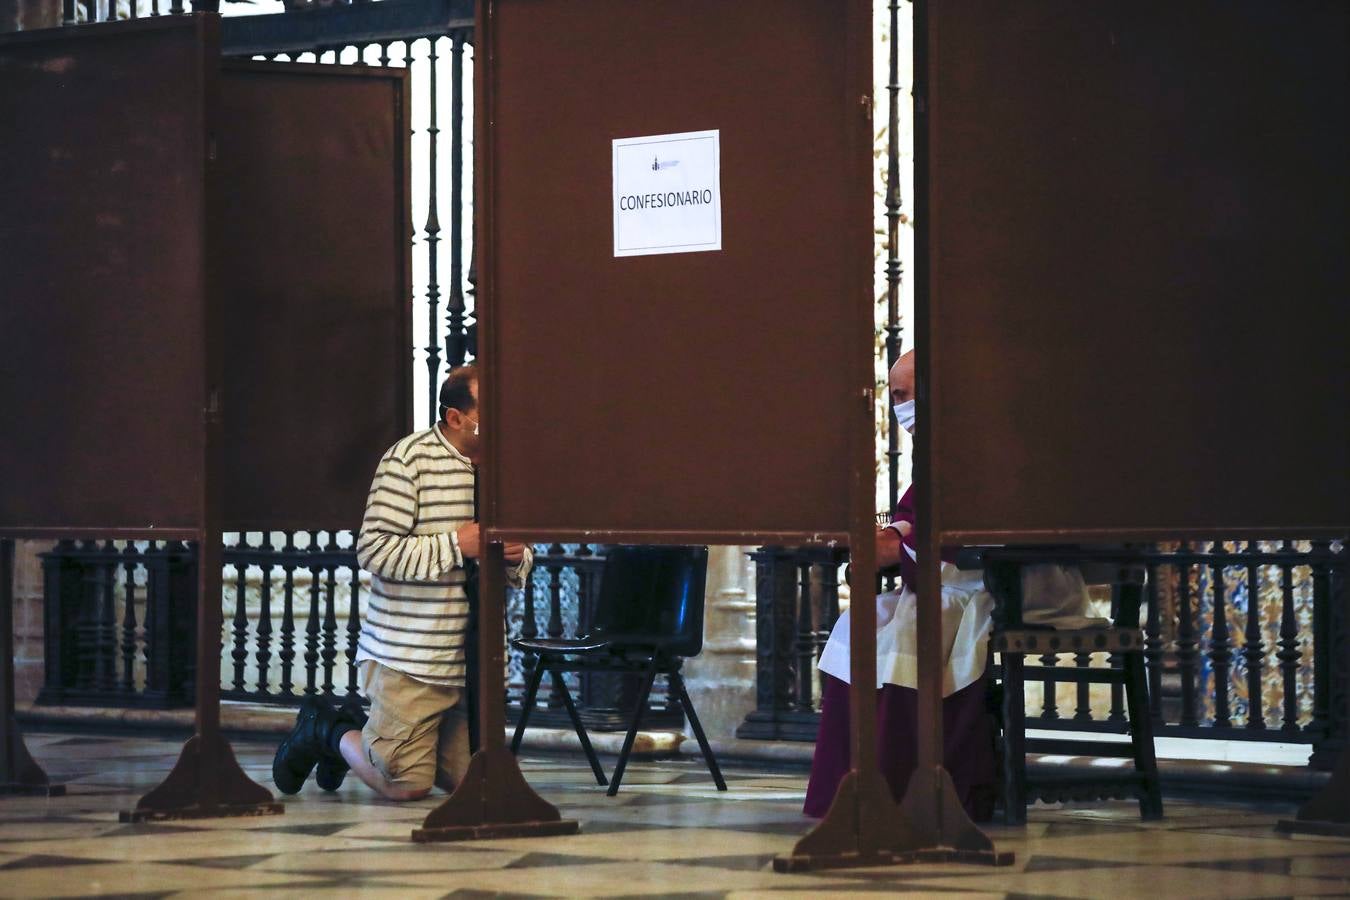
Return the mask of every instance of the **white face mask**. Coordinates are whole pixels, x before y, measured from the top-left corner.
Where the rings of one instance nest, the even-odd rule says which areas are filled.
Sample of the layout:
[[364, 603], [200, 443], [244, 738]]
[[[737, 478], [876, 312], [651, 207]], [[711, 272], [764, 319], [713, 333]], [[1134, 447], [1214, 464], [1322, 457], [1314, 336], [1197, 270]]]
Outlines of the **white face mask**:
[[[476, 419], [469, 419], [469, 421], [472, 421], [474, 425], [473, 435], [478, 437], [479, 433], [479, 425]], [[464, 417], [467, 419], [470, 417], [466, 416]]]
[[901, 427], [912, 435], [914, 433], [916, 414], [916, 403], [914, 399], [910, 399], [901, 403], [893, 405], [893, 409], [897, 422]]

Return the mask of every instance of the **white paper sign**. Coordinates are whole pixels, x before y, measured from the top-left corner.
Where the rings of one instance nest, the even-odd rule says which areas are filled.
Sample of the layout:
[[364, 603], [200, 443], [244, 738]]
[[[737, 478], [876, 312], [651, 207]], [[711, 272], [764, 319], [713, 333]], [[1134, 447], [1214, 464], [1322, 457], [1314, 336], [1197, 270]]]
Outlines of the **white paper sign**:
[[719, 130], [711, 130], [613, 140], [613, 179], [614, 257], [721, 250], [720, 145]]

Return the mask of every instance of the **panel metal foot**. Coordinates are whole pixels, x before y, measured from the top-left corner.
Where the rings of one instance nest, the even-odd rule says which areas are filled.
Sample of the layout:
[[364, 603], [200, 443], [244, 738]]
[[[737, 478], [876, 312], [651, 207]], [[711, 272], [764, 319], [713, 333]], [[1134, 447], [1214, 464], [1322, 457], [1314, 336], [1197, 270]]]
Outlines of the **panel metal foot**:
[[[774, 870], [783, 873], [836, 868], [943, 862], [957, 862], [1001, 866], [1013, 864], [1015, 854], [996, 850], [991, 840], [973, 824], [958, 801], [949, 773], [940, 767], [930, 773], [915, 772], [903, 802], [897, 806], [891, 799], [890, 787], [879, 773], [871, 776], [866, 785], [860, 785], [860, 774], [856, 769], [844, 777], [825, 819], [799, 841], [790, 854], [774, 858]], [[931, 811], [939, 811], [935, 821]]]
[[7, 716], [4, 730], [0, 735], [4, 752], [0, 757], [0, 795], [33, 795], [53, 797], [65, 795], [66, 791], [65, 785], [53, 784], [45, 772], [29, 753], [20, 730], [13, 716]]
[[1342, 751], [1330, 781], [1312, 798], [1300, 808], [1296, 819], [1278, 821], [1276, 830], [1283, 833], [1304, 834], [1341, 837], [1350, 837], [1350, 746]]
[[217, 732], [211, 736], [196, 734], [186, 742], [175, 766], [163, 782], [140, 799], [135, 809], [121, 812], [119, 818], [122, 822], [283, 814], [284, 806], [275, 800], [268, 790], [250, 779], [239, 766], [228, 742]]
[[473, 755], [465, 775], [453, 794], [427, 816], [421, 828], [412, 831], [412, 840], [416, 842], [451, 841], [510, 836], [546, 836], [578, 833], [580, 825], [574, 820], [563, 820], [556, 808], [535, 793], [521, 773], [514, 755], [504, 746], [483, 749]]
[[1350, 823], [1342, 823], [1327, 821], [1289, 819], [1277, 821], [1276, 831], [1281, 833], [1350, 838]]

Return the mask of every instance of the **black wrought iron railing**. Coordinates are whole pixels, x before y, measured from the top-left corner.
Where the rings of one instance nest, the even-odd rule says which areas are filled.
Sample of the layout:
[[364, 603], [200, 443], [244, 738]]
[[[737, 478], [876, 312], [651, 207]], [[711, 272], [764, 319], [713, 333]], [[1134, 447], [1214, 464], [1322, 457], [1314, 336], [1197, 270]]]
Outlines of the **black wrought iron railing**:
[[[1314, 766], [1330, 766], [1350, 730], [1343, 713], [1350, 666], [1350, 622], [1346, 622], [1345, 593], [1350, 556], [1342, 543], [1320, 542], [1215, 542], [1158, 546], [1137, 552], [1137, 561], [1147, 568], [1146, 611], [1142, 623], [1155, 733], [1159, 736], [1312, 743]], [[819, 678], [815, 663], [840, 607], [837, 572], [844, 558], [839, 552], [765, 547], [756, 551], [758, 636], [756, 708], [737, 732], [745, 738], [813, 740], [818, 723]], [[1046, 681], [1028, 685], [1028, 727], [1077, 731], [1124, 732], [1127, 722], [1120, 687]], [[1039, 664], [1064, 668], [1119, 665], [1106, 654], [1047, 654]], [[1109, 600], [1102, 597], [1100, 615], [1110, 617]]]
[[194, 549], [182, 542], [152, 542], [136, 545], [107, 541], [62, 541], [42, 557], [44, 585], [44, 682], [37, 701], [42, 704], [103, 705], [166, 707], [191, 705], [195, 674], [193, 657], [195, 616], [182, 598], [195, 596]]
[[[38, 703], [138, 707], [191, 706], [195, 663], [192, 658], [195, 599], [195, 550], [191, 545], [111, 542], [62, 543], [43, 556], [47, 580], [46, 678]], [[223, 699], [289, 706], [314, 693], [336, 702], [360, 695], [356, 660], [362, 609], [369, 590], [369, 578], [360, 571], [349, 532], [276, 532], [227, 535], [224, 555], [222, 652], [219, 660]], [[577, 637], [588, 633], [604, 561], [603, 546], [537, 545], [536, 566], [525, 589], [509, 591], [506, 611], [508, 636]], [[598, 730], [625, 729], [638, 695], [635, 677], [586, 673], [567, 677], [587, 725]], [[654, 691], [643, 719], [650, 728], [682, 728], [684, 716], [663, 691]], [[532, 723], [571, 728], [561, 701], [551, 690], [539, 692]], [[529, 658], [513, 650], [508, 653], [508, 711], [519, 710]]]

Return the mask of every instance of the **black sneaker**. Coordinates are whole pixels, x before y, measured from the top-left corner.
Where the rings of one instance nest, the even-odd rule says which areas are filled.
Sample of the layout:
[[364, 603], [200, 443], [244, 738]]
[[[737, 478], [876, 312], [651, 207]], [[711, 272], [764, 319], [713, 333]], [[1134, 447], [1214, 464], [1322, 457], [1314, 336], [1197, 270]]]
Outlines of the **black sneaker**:
[[336, 791], [342, 784], [350, 767], [342, 757], [339, 748], [342, 735], [349, 731], [362, 729], [368, 718], [359, 703], [352, 704], [344, 703], [337, 711], [337, 718], [315, 769], [316, 784], [325, 791]]
[[282, 793], [290, 795], [299, 792], [321, 755], [321, 746], [318, 734], [325, 718], [332, 718], [333, 712], [320, 697], [312, 695], [302, 700], [294, 729], [278, 747], [273, 762], [273, 777], [275, 785]]

